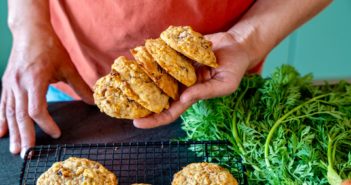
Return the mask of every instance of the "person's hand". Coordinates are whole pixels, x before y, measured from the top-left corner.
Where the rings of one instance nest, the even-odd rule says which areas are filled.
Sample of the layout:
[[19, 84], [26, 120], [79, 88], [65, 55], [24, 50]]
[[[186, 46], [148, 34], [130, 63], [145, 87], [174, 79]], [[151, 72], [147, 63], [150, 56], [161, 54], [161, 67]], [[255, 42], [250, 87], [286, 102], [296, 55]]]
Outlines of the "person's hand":
[[243, 76], [247, 70], [254, 66], [253, 62], [250, 61], [246, 48], [241, 45], [232, 35], [226, 32], [223, 32], [205, 36], [208, 40], [212, 41], [214, 50], [219, 66], [218, 68], [211, 68], [203, 66], [198, 67], [197, 72], [198, 79], [196, 84], [184, 90], [180, 97], [179, 101], [173, 102], [170, 108], [158, 114], [153, 114], [147, 117], [134, 120], [134, 125], [139, 128], [151, 128], [167, 124], [175, 120], [189, 107], [200, 99], [206, 99], [228, 95], [236, 90]]
[[0, 108], [0, 137], [5, 136], [9, 131], [11, 153], [16, 154], [20, 152], [22, 157], [27, 149], [35, 145], [35, 132], [33, 120], [46, 133], [54, 138], [60, 137], [61, 133], [59, 128], [49, 114], [47, 109], [46, 94], [49, 84], [59, 81], [63, 81], [71, 85], [84, 100], [89, 103], [93, 103], [92, 95], [92, 91], [82, 79], [78, 73], [68, 54], [63, 47], [52, 29], [48, 28], [37, 28], [33, 29], [13, 32], [13, 45], [8, 65], [2, 79], [2, 90]]

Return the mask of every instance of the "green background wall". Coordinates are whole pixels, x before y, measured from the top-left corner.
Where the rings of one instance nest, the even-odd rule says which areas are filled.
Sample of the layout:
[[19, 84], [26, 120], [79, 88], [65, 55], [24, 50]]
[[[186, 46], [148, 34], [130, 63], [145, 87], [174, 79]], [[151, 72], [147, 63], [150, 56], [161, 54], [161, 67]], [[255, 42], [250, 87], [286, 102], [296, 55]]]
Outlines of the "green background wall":
[[[290, 64], [298, 68], [299, 71], [303, 74], [313, 72], [317, 79], [351, 79], [351, 62], [350, 58], [351, 52], [351, 0], [335, 0], [327, 9], [316, 17], [311, 21], [293, 33], [274, 49], [268, 57], [264, 67], [263, 75], [268, 75], [276, 66], [280, 66], [282, 64]], [[11, 45], [11, 35], [7, 26], [7, 0], [0, 0], [0, 75], [2, 75], [9, 56]]]
[[8, 58], [10, 53], [12, 40], [11, 34], [8, 28], [7, 23], [7, 0], [0, 0], [0, 75], [1, 77], [6, 66]]
[[312, 72], [317, 79], [351, 79], [351, 7], [351, 0], [334, 0], [334, 2], [316, 17], [293, 33], [271, 52], [265, 64], [263, 74], [269, 74], [275, 67], [284, 63], [293, 65], [303, 74]]

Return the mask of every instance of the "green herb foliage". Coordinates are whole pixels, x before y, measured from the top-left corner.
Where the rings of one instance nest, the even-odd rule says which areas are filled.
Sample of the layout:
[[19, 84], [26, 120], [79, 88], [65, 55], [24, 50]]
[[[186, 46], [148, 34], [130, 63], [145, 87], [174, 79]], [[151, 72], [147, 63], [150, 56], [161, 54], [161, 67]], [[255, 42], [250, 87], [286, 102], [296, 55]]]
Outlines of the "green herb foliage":
[[187, 135], [186, 140], [228, 140], [231, 144], [232, 156], [240, 155], [246, 167], [249, 184], [340, 184], [341, 179], [351, 178], [351, 85], [343, 81], [335, 85], [316, 86], [312, 84], [312, 75], [301, 76], [292, 66], [284, 65], [276, 69], [270, 77], [264, 78], [258, 75], [249, 75], [244, 77], [238, 89], [229, 96], [206, 100], [202, 100], [195, 104], [182, 115], [183, 123], [182, 127]]

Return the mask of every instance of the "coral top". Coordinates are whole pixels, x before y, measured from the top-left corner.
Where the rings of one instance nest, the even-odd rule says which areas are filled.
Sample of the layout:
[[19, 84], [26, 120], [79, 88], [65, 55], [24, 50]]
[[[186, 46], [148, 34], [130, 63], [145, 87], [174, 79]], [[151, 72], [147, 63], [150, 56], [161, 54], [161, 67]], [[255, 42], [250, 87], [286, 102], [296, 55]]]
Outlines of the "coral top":
[[[169, 25], [190, 25], [197, 31], [203, 34], [207, 34], [225, 31], [232, 27], [245, 12], [253, 4], [253, 0], [78, 0], [50, 0], [50, 6], [51, 22], [54, 29], [62, 43], [67, 50], [72, 60], [80, 74], [91, 88], [97, 79], [109, 72], [114, 59], [121, 55], [130, 57], [129, 50], [130, 49], [143, 44], [146, 38], [157, 38], [162, 31], [166, 29]], [[63, 83], [59, 83], [54, 85], [78, 100], [79, 98], [69, 86]]]

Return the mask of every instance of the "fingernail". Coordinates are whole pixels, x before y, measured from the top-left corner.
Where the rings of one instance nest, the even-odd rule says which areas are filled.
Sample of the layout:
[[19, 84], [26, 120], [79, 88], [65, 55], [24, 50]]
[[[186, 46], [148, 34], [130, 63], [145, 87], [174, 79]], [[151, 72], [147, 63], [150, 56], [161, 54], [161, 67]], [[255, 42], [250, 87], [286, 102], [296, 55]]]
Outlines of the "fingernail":
[[21, 151], [20, 155], [22, 159], [24, 159], [26, 152], [28, 149], [29, 148], [22, 148]]
[[61, 132], [59, 132], [53, 135], [52, 134], [52, 138], [57, 139], [61, 137]]
[[181, 102], [184, 103], [195, 103], [195, 99], [189, 96], [182, 96], [181, 98]]
[[139, 122], [138, 124], [138, 119], [134, 119], [133, 122], [134, 127], [138, 128]]
[[184, 103], [185, 102], [187, 102], [189, 98], [187, 97], [189, 96], [184, 95], [180, 97], [180, 101]]
[[20, 147], [18, 143], [14, 143], [16, 144], [10, 144], [10, 152], [14, 154], [18, 154], [20, 151], [19, 152], [20, 148]]

